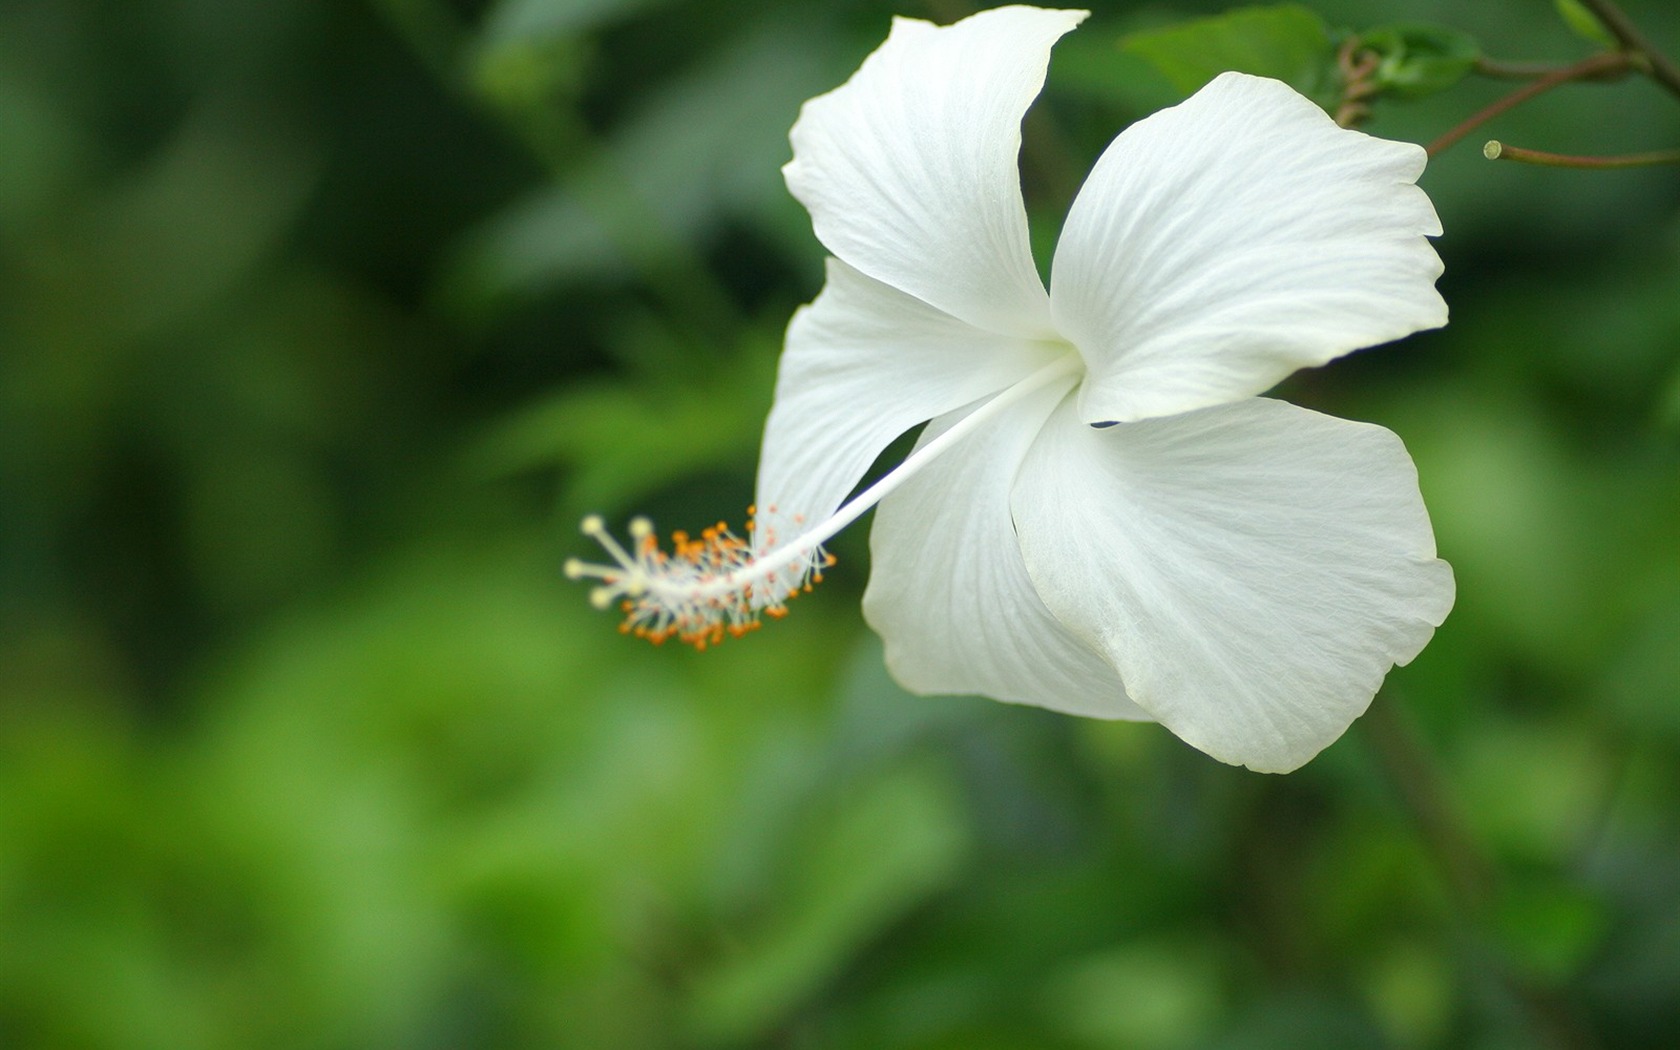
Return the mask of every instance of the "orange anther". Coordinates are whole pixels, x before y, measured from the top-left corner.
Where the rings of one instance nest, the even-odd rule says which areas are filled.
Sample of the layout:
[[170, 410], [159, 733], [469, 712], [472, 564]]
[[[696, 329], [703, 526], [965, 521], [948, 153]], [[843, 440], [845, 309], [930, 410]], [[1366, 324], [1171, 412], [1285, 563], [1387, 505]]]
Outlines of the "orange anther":
[[[790, 565], [794, 552], [782, 551], [776, 558], [781, 567], [758, 567], [755, 553], [777, 549], [776, 528], [767, 522], [760, 532], [756, 506], [749, 508], [746, 536], [735, 533], [724, 520], [703, 528], [698, 535], [674, 529], [665, 547], [645, 517], [632, 521], [629, 554], [603, 533], [600, 539], [617, 564], [590, 566], [577, 563], [579, 571], [567, 568], [568, 575], [598, 579], [597, 595], [616, 604], [624, 617], [619, 630], [657, 645], [673, 638], [700, 651], [761, 628], [761, 616], [777, 619], [786, 616], [788, 601], [823, 579], [822, 569], [835, 561], [819, 548]], [[760, 609], [754, 606], [770, 598], [775, 602]]]

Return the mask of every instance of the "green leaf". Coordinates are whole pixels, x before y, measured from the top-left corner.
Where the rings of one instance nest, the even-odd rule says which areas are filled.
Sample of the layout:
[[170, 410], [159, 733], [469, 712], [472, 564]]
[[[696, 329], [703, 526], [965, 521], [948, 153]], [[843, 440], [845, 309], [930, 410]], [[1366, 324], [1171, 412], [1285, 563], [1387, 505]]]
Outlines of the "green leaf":
[[[444, 276], [446, 297], [464, 305], [539, 294], [565, 282], [613, 280], [705, 238], [731, 218], [746, 218], [773, 230], [799, 208], [787, 195], [778, 171], [788, 152], [787, 133], [803, 100], [831, 85], [830, 67], [812, 34], [797, 25], [777, 21], [747, 32], [694, 69], [657, 86], [626, 119], [612, 129], [598, 148], [586, 143], [565, 144], [582, 159], [553, 182], [508, 205], [468, 238]], [[532, 72], [533, 62], [563, 53], [562, 41], [549, 51], [490, 50], [482, 53], [478, 85], [501, 101], [529, 101], [556, 87]]]
[[467, 451], [462, 466], [468, 477], [495, 478], [564, 466], [571, 469], [561, 502], [567, 509], [620, 508], [638, 496], [697, 472], [724, 469], [752, 462], [768, 407], [776, 358], [776, 335], [753, 333], [735, 353], [714, 360], [678, 382], [625, 381], [578, 384], [558, 391], [501, 420]]
[[1192, 936], [1145, 939], [1099, 950], [1068, 962], [1049, 975], [1044, 993], [1047, 1018], [1079, 1046], [1162, 1047], [1201, 1045], [1211, 1018], [1218, 1016], [1220, 996], [1219, 960], [1215, 949], [1203, 939]]
[[1678, 370], [1669, 384], [1666, 395], [1660, 403], [1658, 417], [1660, 426], [1669, 431], [1680, 431], [1680, 372]]
[[624, 19], [660, 3], [664, 0], [500, 0], [485, 17], [481, 33], [483, 40], [496, 44], [593, 32], [603, 25]]
[[671, 1], [667, 0], [501, 0], [486, 14], [473, 42], [469, 70], [477, 91], [504, 109], [528, 112], [553, 103], [554, 98], [573, 98], [583, 90], [586, 69], [594, 48], [591, 36], [605, 27]]
[[1554, 6], [1561, 18], [1572, 31], [1585, 40], [1613, 49], [1619, 47], [1619, 43], [1599, 19], [1578, 0], [1554, 0]]
[[1369, 29], [1360, 36], [1360, 49], [1378, 54], [1381, 63], [1372, 77], [1380, 92], [1411, 98], [1421, 97], [1447, 89], [1457, 83], [1473, 69], [1482, 52], [1477, 40], [1461, 31], [1437, 25], [1417, 23], [1397, 23]]
[[1121, 40], [1121, 51], [1147, 61], [1184, 95], [1192, 93], [1220, 73], [1232, 70], [1279, 79], [1321, 103], [1334, 101], [1336, 93], [1335, 47], [1330, 29], [1318, 14], [1298, 4], [1243, 8], [1222, 15], [1132, 34]]
[[1607, 924], [1603, 904], [1583, 889], [1539, 876], [1527, 876], [1506, 888], [1496, 910], [1494, 923], [1505, 951], [1519, 971], [1549, 982], [1564, 982], [1579, 971], [1601, 944]]
[[476, 92], [502, 109], [516, 113], [529, 112], [576, 96], [583, 91], [587, 52], [583, 43], [574, 37], [557, 36], [545, 38], [530, 38], [483, 47], [471, 67]]
[[[1603, 710], [1613, 713], [1628, 726], [1639, 733], [1680, 737], [1680, 705], [1674, 702], [1675, 683], [1680, 682], [1680, 646], [1675, 645], [1675, 639], [1680, 637], [1680, 594], [1675, 594], [1666, 601], [1661, 602], [1627, 627], [1621, 652], [1605, 668], [1596, 696]], [[1648, 571], [1654, 574], [1662, 570], [1653, 565]]]
[[945, 772], [936, 766], [918, 763], [895, 768], [866, 783], [850, 783], [810, 830], [784, 881], [786, 896], [759, 929], [739, 934], [737, 949], [694, 981], [690, 1023], [704, 1044], [754, 1042], [825, 983], [833, 980], [862, 946], [956, 877], [966, 846], [966, 818]]

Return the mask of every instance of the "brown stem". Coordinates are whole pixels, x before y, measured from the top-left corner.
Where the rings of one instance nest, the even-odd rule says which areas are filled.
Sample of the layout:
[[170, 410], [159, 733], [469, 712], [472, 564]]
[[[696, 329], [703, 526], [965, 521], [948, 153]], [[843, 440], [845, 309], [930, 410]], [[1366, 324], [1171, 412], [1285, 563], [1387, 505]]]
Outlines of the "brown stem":
[[1623, 50], [1639, 57], [1648, 68], [1649, 75], [1673, 94], [1680, 96], [1680, 67], [1652, 43], [1632, 21], [1614, 0], [1579, 0], [1615, 38]]
[[[1528, 61], [1511, 61], [1495, 59], [1482, 56], [1475, 59], [1474, 70], [1477, 74], [1495, 79], [1532, 80], [1549, 75], [1567, 67], [1554, 62]], [[1619, 71], [1613, 75], [1621, 75]]]
[[1507, 160], [1546, 166], [1586, 169], [1609, 169], [1672, 164], [1680, 164], [1680, 149], [1611, 156], [1586, 156], [1559, 154], [1511, 146], [1491, 139], [1483, 148], [1484, 156], [1491, 160]]
[[1481, 125], [1512, 108], [1563, 83], [1624, 73], [1633, 67], [1630, 57], [1626, 52], [1604, 52], [1546, 74], [1491, 104], [1440, 136], [1426, 148], [1428, 155], [1434, 156], [1457, 142]]
[[1350, 128], [1356, 126], [1370, 116], [1371, 110], [1368, 100], [1377, 94], [1378, 88], [1371, 78], [1381, 64], [1380, 56], [1371, 51], [1361, 49], [1359, 37], [1351, 37], [1338, 49], [1337, 62], [1343, 85], [1342, 99], [1332, 117], [1339, 126]]

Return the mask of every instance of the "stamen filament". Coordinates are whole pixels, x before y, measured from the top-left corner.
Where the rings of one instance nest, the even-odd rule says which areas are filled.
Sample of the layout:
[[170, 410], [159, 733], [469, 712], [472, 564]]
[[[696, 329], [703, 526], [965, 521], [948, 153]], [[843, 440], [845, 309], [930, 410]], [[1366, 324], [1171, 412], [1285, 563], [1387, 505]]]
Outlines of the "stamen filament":
[[615, 565], [593, 565], [571, 558], [564, 567], [568, 578], [601, 580], [591, 593], [591, 603], [605, 609], [618, 600], [627, 617], [622, 629], [657, 643], [674, 636], [700, 649], [758, 627], [760, 612], [776, 617], [785, 613], [785, 601], [821, 579], [821, 569], [834, 562], [822, 545], [981, 426], [1036, 391], [1078, 373], [1084, 365], [1071, 350], [1002, 391], [907, 457], [902, 463], [840, 507], [830, 517], [757, 557], [752, 546], [721, 523], [705, 530], [697, 540], [680, 531], [672, 534], [673, 550], [664, 552], [645, 517], [630, 522], [630, 551], [611, 538], [598, 515], [585, 518], [581, 531], [600, 543]]

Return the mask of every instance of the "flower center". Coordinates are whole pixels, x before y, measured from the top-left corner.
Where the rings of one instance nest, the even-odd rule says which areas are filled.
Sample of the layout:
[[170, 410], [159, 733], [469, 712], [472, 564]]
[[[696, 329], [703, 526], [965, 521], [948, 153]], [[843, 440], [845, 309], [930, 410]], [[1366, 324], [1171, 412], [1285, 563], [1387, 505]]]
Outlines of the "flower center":
[[[760, 627], [760, 615], [785, 616], [787, 601], [822, 580], [822, 570], [835, 562], [822, 548], [828, 540], [974, 431], [1038, 389], [1084, 371], [1078, 352], [1067, 352], [1002, 391], [907, 457], [902, 463], [840, 507], [834, 514], [783, 542], [772, 532], [762, 537], [761, 554], [754, 555], [754, 545], [721, 522], [696, 536], [673, 531], [671, 549], [662, 548], [651, 522], [641, 516], [629, 522], [630, 548], [619, 545], [596, 514], [583, 519], [582, 532], [600, 544], [614, 564], [591, 564], [570, 558], [563, 569], [568, 578], [599, 580], [590, 597], [596, 607], [606, 609], [616, 604], [626, 617], [620, 629], [659, 644], [673, 637], [700, 650]], [[777, 515], [775, 506], [764, 507], [767, 518]], [[806, 524], [795, 515], [795, 527]]]

